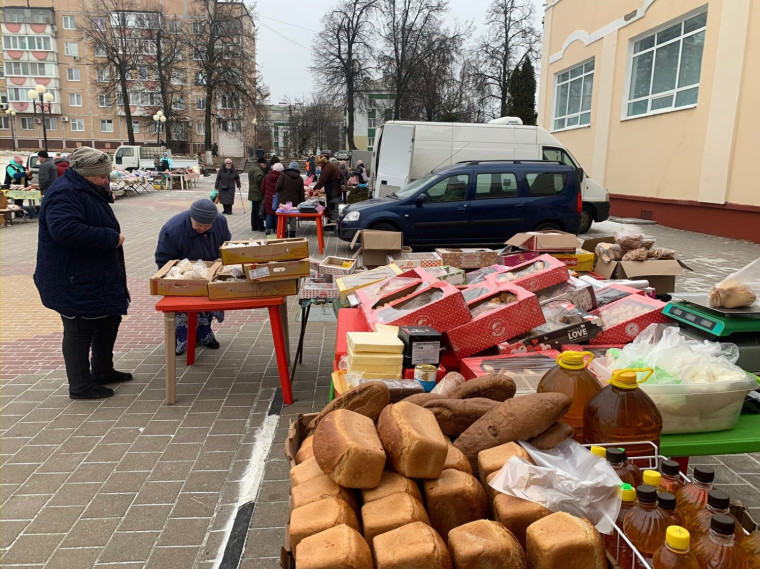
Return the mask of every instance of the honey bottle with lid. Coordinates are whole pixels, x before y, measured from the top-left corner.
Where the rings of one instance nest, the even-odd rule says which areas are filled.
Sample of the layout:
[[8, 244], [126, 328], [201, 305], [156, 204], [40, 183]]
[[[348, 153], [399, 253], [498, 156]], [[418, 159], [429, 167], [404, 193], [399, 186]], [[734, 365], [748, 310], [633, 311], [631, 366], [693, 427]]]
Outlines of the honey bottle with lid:
[[658, 492], [664, 490], [661, 485], [661, 480], [662, 478], [660, 472], [655, 470], [647, 469], [642, 471], [642, 479], [643, 483], [654, 487]]
[[731, 517], [721, 513], [712, 515], [709, 534], [696, 538], [693, 547], [693, 551], [701, 569], [749, 569], [748, 559], [744, 549], [734, 540], [735, 520]]
[[734, 535], [736, 543], [741, 543], [745, 536], [741, 525], [730, 512], [730, 498], [727, 492], [714, 488], [708, 492], [708, 497], [706, 507], [698, 511], [692, 519], [692, 525], [691, 532], [696, 540], [709, 532], [712, 516], [718, 513], [724, 514], [734, 519], [735, 525]]
[[567, 351], [559, 355], [556, 359], [557, 365], [545, 373], [536, 390], [539, 393], [554, 392], [566, 394], [572, 401], [570, 407], [563, 417], [558, 420], [567, 424], [575, 429], [575, 441], [582, 442], [583, 436], [583, 421], [584, 409], [588, 401], [602, 390], [600, 383], [586, 368], [593, 359], [593, 354], [589, 352]]
[[702, 509], [706, 506], [709, 491], [713, 488], [713, 483], [715, 475], [714, 468], [707, 466], [698, 466], [694, 468], [692, 482], [683, 486], [676, 494], [677, 502], [677, 512], [683, 523], [687, 529], [691, 528], [692, 520], [696, 515], [698, 511]]
[[664, 543], [667, 528], [670, 523], [669, 515], [657, 507], [657, 491], [651, 486], [642, 483], [636, 490], [638, 504], [625, 515], [623, 529], [626, 535], [648, 563], [651, 563], [655, 551]]
[[618, 475], [622, 482], [630, 484], [633, 488], [637, 488], [642, 482], [642, 474], [638, 467], [629, 460], [625, 449], [614, 447], [607, 447], [606, 459]]
[[669, 516], [670, 521], [670, 525], [676, 525], [681, 526], [682, 524], [680, 518], [676, 512], [676, 499], [675, 495], [669, 492], [658, 491], [657, 494], [658, 507]]
[[[605, 542], [605, 547], [611, 556], [617, 560], [620, 567], [631, 567], [633, 563], [633, 554], [631, 549], [627, 542], [619, 536], [617, 532], [613, 532], [604, 536]], [[621, 505], [616, 522], [617, 528], [622, 532], [625, 515], [636, 505], [636, 492], [631, 485], [627, 483], [623, 483], [619, 490]]]
[[680, 468], [679, 463], [673, 460], [666, 459], [662, 461], [660, 469], [662, 475], [661, 484], [664, 490], [673, 494], [676, 495], [679, 489], [684, 486], [684, 482], [680, 475]]
[[[659, 448], [662, 426], [662, 417], [652, 399], [638, 387], [640, 383], [647, 380], [654, 372], [650, 367], [645, 369], [624, 369], [614, 371], [608, 385], [590, 400], [586, 406], [583, 416], [583, 424], [584, 442], [589, 444], [602, 443], [629, 443], [635, 441], [646, 441], [654, 443]], [[650, 445], [626, 445], [628, 456], [632, 458], [653, 455], [653, 450]], [[636, 379], [639, 372], [646, 372], [646, 376], [640, 381]]]
[[690, 533], [685, 529], [676, 525], [672, 525], [667, 528], [666, 533], [665, 543], [657, 549], [653, 558], [653, 569], [700, 569], [696, 558], [690, 549]]
[[747, 556], [750, 569], [760, 569], [760, 530], [756, 530], [747, 536], [742, 541], [741, 546]]

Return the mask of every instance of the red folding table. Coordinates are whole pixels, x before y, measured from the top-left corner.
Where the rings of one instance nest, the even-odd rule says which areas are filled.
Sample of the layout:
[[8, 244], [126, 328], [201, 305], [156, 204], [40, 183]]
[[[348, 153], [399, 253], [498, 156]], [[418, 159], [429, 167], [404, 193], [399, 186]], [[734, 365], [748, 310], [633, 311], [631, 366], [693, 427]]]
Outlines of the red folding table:
[[323, 228], [325, 209], [321, 212], [315, 213], [283, 213], [277, 212], [276, 214], [278, 219], [277, 232], [277, 238], [285, 238], [287, 224], [285, 218], [314, 219], [316, 223], [319, 253], [322, 254], [324, 250], [324, 228]]
[[166, 402], [173, 405], [176, 401], [176, 358], [175, 351], [176, 343], [175, 312], [188, 312], [188, 331], [186, 361], [187, 365], [192, 365], [195, 360], [195, 352], [197, 317], [199, 312], [257, 309], [268, 308], [284, 404], [293, 404], [288, 364], [287, 333], [287, 323], [283, 321], [281, 310], [285, 307], [285, 297], [268, 297], [222, 300], [210, 300], [205, 297], [165, 296], [156, 305], [156, 310], [164, 313], [166, 373]]

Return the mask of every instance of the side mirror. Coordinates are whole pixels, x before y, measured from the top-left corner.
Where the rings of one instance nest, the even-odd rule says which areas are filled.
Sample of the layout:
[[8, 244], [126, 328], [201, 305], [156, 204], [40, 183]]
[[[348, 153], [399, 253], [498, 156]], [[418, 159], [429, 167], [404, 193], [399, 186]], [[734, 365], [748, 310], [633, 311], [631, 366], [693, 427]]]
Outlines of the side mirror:
[[579, 187], [582, 187], [583, 181], [585, 174], [582, 167], [578, 167], [576, 170]]
[[417, 207], [421, 207], [422, 205], [423, 204], [429, 201], [426, 193], [421, 193], [423, 194], [418, 195], [415, 200], [415, 204]]

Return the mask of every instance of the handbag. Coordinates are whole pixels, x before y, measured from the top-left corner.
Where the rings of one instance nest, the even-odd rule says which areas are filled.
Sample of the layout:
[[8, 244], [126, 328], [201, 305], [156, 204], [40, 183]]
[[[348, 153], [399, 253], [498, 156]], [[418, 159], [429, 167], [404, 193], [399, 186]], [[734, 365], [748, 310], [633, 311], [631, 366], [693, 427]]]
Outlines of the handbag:
[[275, 212], [278, 208], [279, 198], [279, 194], [277, 193], [276, 192], [273, 196], [272, 203], [272, 208]]

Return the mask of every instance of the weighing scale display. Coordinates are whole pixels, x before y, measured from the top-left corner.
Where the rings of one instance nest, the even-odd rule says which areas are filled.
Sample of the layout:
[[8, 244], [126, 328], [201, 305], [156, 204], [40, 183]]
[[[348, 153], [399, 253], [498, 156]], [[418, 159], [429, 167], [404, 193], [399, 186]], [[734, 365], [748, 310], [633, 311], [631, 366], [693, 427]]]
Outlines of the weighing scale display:
[[686, 311], [674, 305], [670, 305], [669, 314], [671, 316], [694, 324], [708, 331], [712, 331], [716, 327], [717, 322], [703, 318], [691, 312]]

